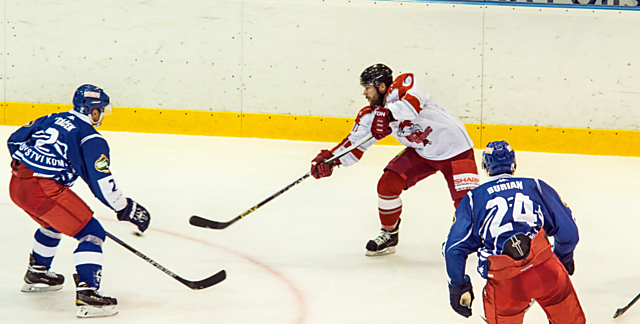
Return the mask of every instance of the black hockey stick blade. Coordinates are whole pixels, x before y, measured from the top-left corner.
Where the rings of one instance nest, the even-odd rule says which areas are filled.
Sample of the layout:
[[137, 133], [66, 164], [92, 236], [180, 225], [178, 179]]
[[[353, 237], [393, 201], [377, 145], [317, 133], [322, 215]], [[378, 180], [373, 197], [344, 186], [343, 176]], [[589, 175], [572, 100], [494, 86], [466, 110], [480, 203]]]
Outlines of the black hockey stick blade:
[[631, 307], [640, 299], [640, 294], [638, 294], [628, 305], [622, 308], [617, 309], [614, 315], [613, 316], [614, 319], [622, 315]]
[[[274, 194], [268, 197], [256, 205], [255, 205], [230, 221], [224, 222], [220, 222], [206, 219], [196, 215], [190, 216], [189, 223], [194, 226], [219, 230], [224, 229], [229, 226], [253, 212], [274, 199], [311, 176], [311, 172], [308, 172]], [[370, 134], [368, 136], [362, 139], [347, 149], [327, 160], [323, 163], [330, 163], [336, 160], [362, 145], [371, 139], [374, 136]]]
[[198, 281], [191, 281], [184, 279], [180, 277], [175, 277], [175, 279], [179, 281], [188, 287], [194, 290], [199, 290], [207, 288], [217, 284], [221, 282], [226, 279], [226, 270], [222, 270], [217, 273], [205, 279]]
[[144, 260], [158, 269], [191, 289], [196, 290], [204, 289], [214, 285], [222, 281], [226, 278], [226, 274], [225, 270], [222, 270], [212, 276], [202, 280], [198, 281], [191, 281], [184, 279], [158, 263], [144, 254], [118, 238], [106, 231], [106, 235], [112, 240]]
[[191, 225], [204, 228], [219, 229], [223, 229], [227, 227], [236, 221], [238, 218], [228, 222], [219, 222], [203, 218], [199, 216], [195, 215], [194, 215], [190, 217], [189, 222]]

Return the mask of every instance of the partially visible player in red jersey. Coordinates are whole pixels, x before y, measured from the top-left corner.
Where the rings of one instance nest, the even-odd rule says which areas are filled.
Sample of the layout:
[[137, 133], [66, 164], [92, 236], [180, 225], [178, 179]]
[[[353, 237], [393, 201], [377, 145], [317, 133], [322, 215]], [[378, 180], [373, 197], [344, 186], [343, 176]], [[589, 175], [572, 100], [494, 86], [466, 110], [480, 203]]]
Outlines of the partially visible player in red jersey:
[[[377, 256], [395, 253], [395, 248], [398, 243], [400, 218], [402, 207], [401, 192], [410, 188], [423, 179], [440, 171], [446, 179], [455, 208], [467, 192], [480, 184], [473, 149], [473, 144], [462, 122], [449, 111], [439, 106], [430, 94], [419, 88], [412, 73], [404, 73], [393, 79], [392, 70], [384, 64], [375, 64], [365, 69], [360, 76], [360, 83], [364, 88], [363, 94], [371, 105], [362, 108], [358, 114], [352, 131], [343, 141], [331, 150], [322, 150], [311, 162], [311, 173], [315, 179], [331, 176], [334, 165], [350, 166], [359, 161], [365, 151], [377, 141], [391, 135], [407, 147], [386, 166], [377, 186], [379, 218], [382, 226], [380, 235], [366, 244], [366, 256]], [[376, 140], [371, 140], [329, 165], [322, 162], [369, 135], [373, 135]]]

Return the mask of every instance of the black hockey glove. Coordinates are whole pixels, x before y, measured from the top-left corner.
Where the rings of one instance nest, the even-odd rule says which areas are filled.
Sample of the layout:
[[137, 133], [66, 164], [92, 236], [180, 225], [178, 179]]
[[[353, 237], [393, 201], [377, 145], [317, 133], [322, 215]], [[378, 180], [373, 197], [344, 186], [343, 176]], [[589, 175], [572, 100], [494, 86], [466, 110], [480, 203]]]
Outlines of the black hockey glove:
[[575, 268], [573, 256], [573, 252], [561, 259], [560, 260], [567, 272], [570, 276], [574, 274]]
[[465, 283], [459, 286], [453, 286], [449, 285], [450, 297], [450, 304], [454, 311], [463, 316], [468, 318], [472, 315], [472, 311], [471, 307], [474, 299], [473, 288], [468, 275], [465, 275]]
[[117, 212], [117, 218], [121, 221], [128, 221], [132, 223], [137, 226], [140, 232], [144, 232], [148, 228], [150, 221], [150, 214], [147, 209], [137, 203], [131, 199], [127, 197], [127, 204], [125, 208]]

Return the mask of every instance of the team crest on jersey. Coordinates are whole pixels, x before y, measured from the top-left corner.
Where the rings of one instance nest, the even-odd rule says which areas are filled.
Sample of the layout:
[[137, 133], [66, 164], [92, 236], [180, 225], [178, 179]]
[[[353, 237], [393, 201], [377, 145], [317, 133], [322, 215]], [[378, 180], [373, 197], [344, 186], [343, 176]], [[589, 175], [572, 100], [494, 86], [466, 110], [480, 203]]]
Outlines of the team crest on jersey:
[[421, 143], [425, 146], [433, 143], [427, 138], [432, 132], [433, 130], [429, 125], [424, 131], [420, 125], [411, 123], [412, 122], [408, 120], [404, 120], [399, 124], [397, 134], [400, 137], [405, 137], [408, 141], [420, 144]]
[[109, 160], [107, 156], [103, 154], [96, 160], [96, 161], [94, 165], [96, 170], [100, 172], [106, 173], [110, 173], [109, 166]]
[[22, 127], [29, 127], [33, 125], [34, 123], [33, 119], [32, 121], [29, 122]]

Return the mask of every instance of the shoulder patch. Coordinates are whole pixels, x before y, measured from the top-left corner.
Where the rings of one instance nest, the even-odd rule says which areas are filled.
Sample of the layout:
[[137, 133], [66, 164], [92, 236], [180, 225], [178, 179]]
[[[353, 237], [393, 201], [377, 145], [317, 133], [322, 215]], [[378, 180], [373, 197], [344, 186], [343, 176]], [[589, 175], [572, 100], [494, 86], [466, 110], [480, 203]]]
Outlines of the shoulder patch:
[[373, 112], [373, 108], [370, 106], [366, 106], [359, 111], [355, 121], [356, 124], [359, 124], [362, 117], [369, 114]]
[[29, 122], [22, 127], [29, 127], [33, 125], [35, 121], [33, 120]]
[[414, 82], [413, 73], [405, 73], [400, 75], [393, 81], [388, 90], [387, 95], [387, 103], [394, 102], [403, 98], [408, 91], [413, 87]]
[[103, 154], [95, 161], [94, 165], [96, 170], [100, 172], [106, 173], [110, 173], [109, 166], [109, 160], [107, 156]]

